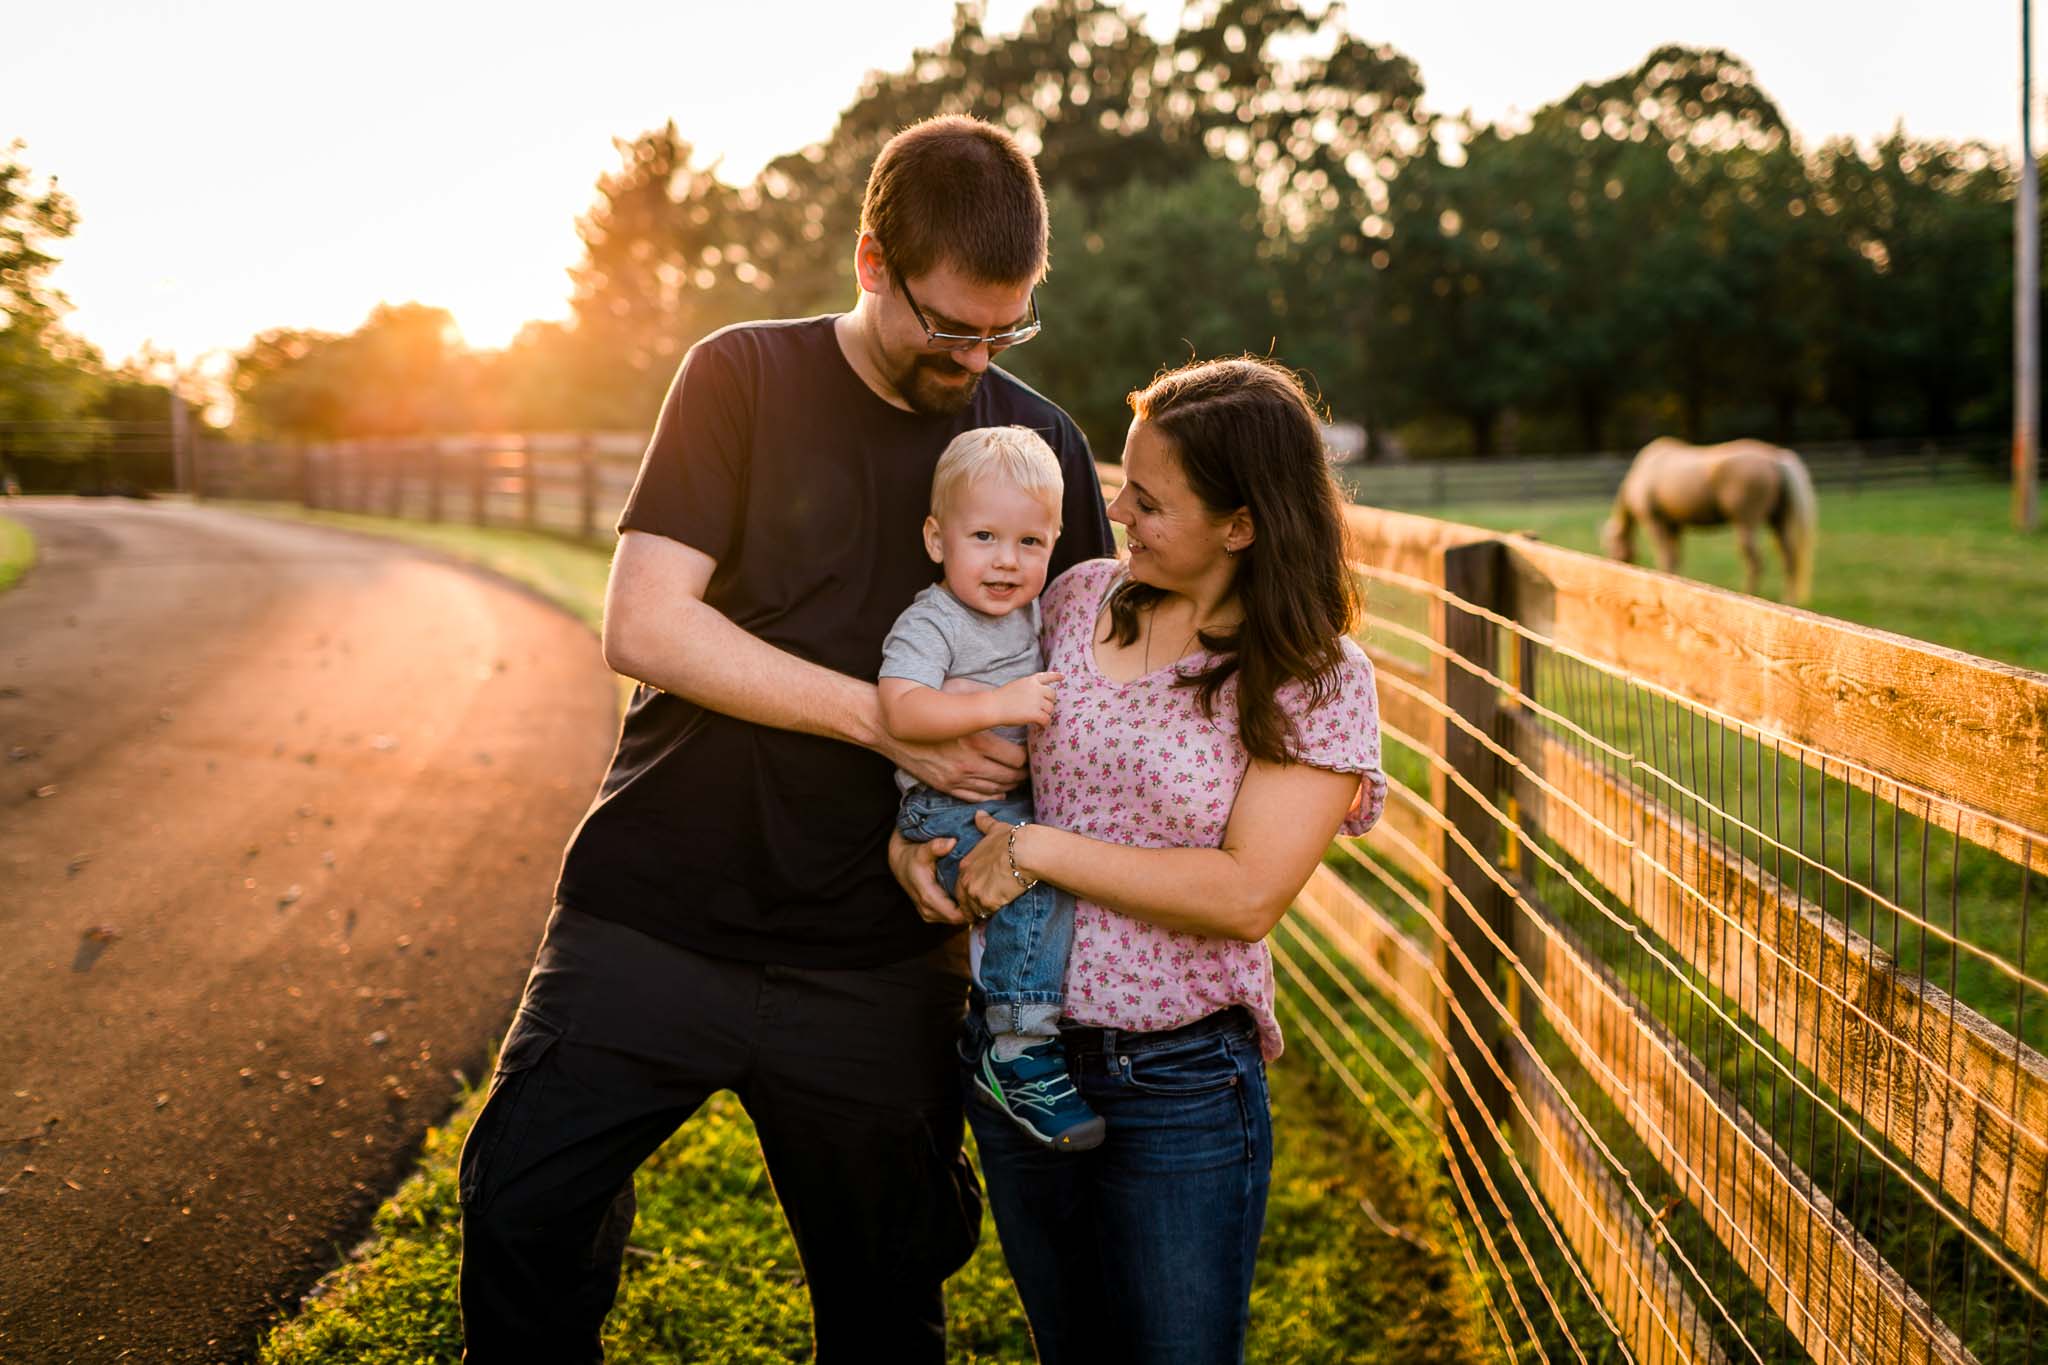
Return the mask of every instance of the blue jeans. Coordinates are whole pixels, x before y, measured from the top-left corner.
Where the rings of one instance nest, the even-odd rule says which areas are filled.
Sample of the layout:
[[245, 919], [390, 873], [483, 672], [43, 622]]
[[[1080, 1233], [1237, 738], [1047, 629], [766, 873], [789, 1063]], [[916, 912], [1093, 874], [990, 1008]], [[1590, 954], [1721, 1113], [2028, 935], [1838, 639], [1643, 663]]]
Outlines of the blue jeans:
[[[1041, 1365], [1225, 1365], [1243, 1361], [1250, 1294], [1270, 1179], [1272, 1132], [1265, 1071], [1252, 1020], [1235, 1006], [1172, 1031], [1141, 1033], [1069, 1025], [1062, 1031], [1070, 1070], [1083, 1099], [1108, 1123], [1102, 1146], [1084, 1153], [1054, 1152], [1034, 1142], [984, 1100], [970, 1096], [967, 1113], [978, 1144], [985, 1187], [1007, 1262], [1031, 1325]], [[976, 1056], [986, 1037], [977, 1015], [970, 1011], [960, 1051]]]
[[[987, 922], [977, 980], [985, 999], [989, 1031], [1050, 1038], [1056, 1034], [1064, 1000], [1065, 971], [1073, 937], [1073, 899], [1043, 881], [1007, 905]], [[973, 818], [978, 810], [1008, 824], [1034, 818], [1027, 788], [1002, 798], [973, 804], [920, 785], [905, 795], [899, 809], [898, 828], [907, 840], [920, 843], [942, 838], [956, 838], [955, 847], [939, 861], [937, 874], [948, 895], [955, 891], [961, 859], [982, 840]]]

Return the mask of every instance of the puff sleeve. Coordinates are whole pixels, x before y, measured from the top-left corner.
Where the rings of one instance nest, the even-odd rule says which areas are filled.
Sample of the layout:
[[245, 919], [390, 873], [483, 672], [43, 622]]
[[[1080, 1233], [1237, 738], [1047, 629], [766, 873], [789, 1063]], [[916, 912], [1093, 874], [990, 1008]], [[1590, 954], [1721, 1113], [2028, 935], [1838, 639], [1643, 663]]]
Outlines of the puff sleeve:
[[1388, 783], [1382, 769], [1382, 750], [1376, 680], [1372, 664], [1355, 640], [1342, 640], [1342, 654], [1332, 689], [1319, 705], [1310, 705], [1309, 689], [1293, 686], [1282, 690], [1281, 702], [1293, 723], [1292, 753], [1297, 762], [1342, 773], [1358, 773], [1361, 788], [1340, 829], [1345, 835], [1361, 835], [1376, 823], [1384, 808]]

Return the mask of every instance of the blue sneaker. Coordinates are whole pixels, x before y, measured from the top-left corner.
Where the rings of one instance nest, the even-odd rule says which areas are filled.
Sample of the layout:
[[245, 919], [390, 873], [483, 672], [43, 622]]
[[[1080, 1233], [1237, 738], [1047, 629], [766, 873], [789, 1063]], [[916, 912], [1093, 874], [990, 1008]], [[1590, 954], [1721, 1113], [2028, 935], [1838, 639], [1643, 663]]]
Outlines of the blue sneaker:
[[992, 1048], [985, 1048], [974, 1079], [977, 1090], [1035, 1140], [1057, 1150], [1084, 1151], [1100, 1145], [1105, 1135], [1105, 1121], [1090, 1109], [1073, 1084], [1060, 1042], [1053, 1040], [1024, 1049], [1018, 1057], [1007, 1061], [996, 1058]]

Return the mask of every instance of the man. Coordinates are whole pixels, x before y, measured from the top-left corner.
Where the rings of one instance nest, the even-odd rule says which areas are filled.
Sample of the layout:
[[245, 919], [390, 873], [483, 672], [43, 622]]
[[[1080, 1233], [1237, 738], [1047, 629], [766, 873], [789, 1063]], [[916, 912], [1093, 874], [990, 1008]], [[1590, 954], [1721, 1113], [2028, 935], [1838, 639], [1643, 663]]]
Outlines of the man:
[[[715, 1090], [733, 1089], [748, 1109], [805, 1267], [819, 1360], [942, 1361], [944, 1279], [969, 1256], [980, 1227], [980, 1194], [965, 1160], [954, 1038], [965, 1007], [965, 945], [954, 929], [922, 921], [890, 872], [896, 767], [968, 800], [997, 796], [1024, 777], [1024, 750], [986, 735], [934, 746], [896, 742], [882, 725], [873, 682], [890, 622], [934, 576], [920, 539], [934, 463], [953, 435], [969, 428], [1017, 423], [1037, 430], [1059, 454], [1067, 488], [1055, 571], [1113, 548], [1086, 441], [1065, 413], [991, 364], [996, 353], [1037, 333], [1034, 287], [1047, 267], [1047, 211], [1032, 163], [1005, 133], [980, 121], [947, 117], [904, 130], [877, 156], [866, 191], [855, 263], [861, 293], [846, 315], [728, 327], [690, 350], [672, 386], [624, 513], [607, 598], [603, 648], [610, 666], [638, 680], [611, 770], [566, 853], [553, 914], [459, 1171], [464, 1221], [462, 1296], [468, 1361], [595, 1361], [633, 1214], [632, 1171]], [[929, 860], [901, 855], [904, 882], [936, 897]]]

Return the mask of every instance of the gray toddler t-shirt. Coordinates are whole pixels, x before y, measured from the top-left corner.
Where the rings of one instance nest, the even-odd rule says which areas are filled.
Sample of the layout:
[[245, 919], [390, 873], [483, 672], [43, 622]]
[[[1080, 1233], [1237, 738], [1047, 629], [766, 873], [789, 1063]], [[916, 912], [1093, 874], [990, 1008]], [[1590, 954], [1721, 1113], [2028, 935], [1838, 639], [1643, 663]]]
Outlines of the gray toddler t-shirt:
[[[921, 591], [897, 618], [884, 643], [879, 678], [901, 678], [937, 689], [950, 679], [965, 679], [994, 688], [1043, 670], [1037, 600], [999, 617], [986, 615], [966, 606], [940, 582]], [[995, 732], [1016, 743], [1025, 743], [1028, 727], [1001, 726]], [[900, 790], [907, 792], [920, 784], [900, 769], [895, 776]]]

